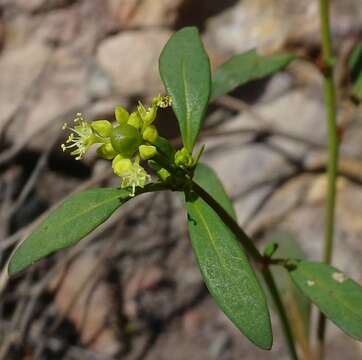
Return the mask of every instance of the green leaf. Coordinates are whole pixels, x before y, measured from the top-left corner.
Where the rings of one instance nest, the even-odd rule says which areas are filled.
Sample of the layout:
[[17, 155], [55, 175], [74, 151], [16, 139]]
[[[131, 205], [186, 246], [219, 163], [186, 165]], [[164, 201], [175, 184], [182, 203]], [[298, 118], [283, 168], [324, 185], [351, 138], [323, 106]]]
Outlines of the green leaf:
[[352, 52], [351, 56], [349, 60], [349, 66], [351, 75], [351, 79], [353, 84], [353, 91], [355, 96], [360, 100], [362, 100], [362, 41], [357, 44]]
[[[245, 336], [262, 349], [270, 349], [272, 345], [272, 334], [269, 314], [265, 296], [253, 270], [240, 244], [233, 234], [214, 211], [201, 198], [193, 197], [192, 194], [186, 194], [186, 204], [188, 215], [188, 226], [193, 249], [205, 283], [215, 301], [225, 314]], [[219, 202], [229, 214], [234, 215], [232, 205], [224, 190], [222, 185], [212, 170], [204, 165], [199, 164], [196, 169], [194, 180]]]
[[159, 64], [160, 74], [168, 94], [172, 96], [172, 106], [178, 120], [183, 141], [184, 146], [191, 152], [196, 141], [202, 125], [209, 98], [211, 86], [211, 77], [209, 59], [205, 51], [199, 35], [198, 30], [194, 27], [186, 27], [175, 33], [167, 43], [162, 52], [160, 57]]
[[111, 216], [113, 212], [130, 198], [129, 191], [112, 188], [99, 188], [82, 192], [72, 196], [66, 200], [45, 219], [15, 250], [10, 260], [8, 268], [9, 275], [22, 270], [44, 257], [61, 249], [74, 245]]
[[[310, 310], [311, 308], [309, 299], [304, 296], [291, 280], [287, 272], [283, 267], [276, 266], [271, 269], [280, 291], [281, 296], [286, 308], [290, 323], [296, 338], [300, 341], [303, 348], [308, 348], [308, 341], [310, 317]], [[303, 259], [306, 257], [295, 237], [291, 234], [286, 232], [278, 232], [272, 235], [271, 240], [278, 244], [278, 248], [274, 255], [276, 258]]]
[[159, 135], [153, 145], [155, 145], [158, 151], [164, 156], [172, 163], [173, 163], [175, 154], [175, 151], [173, 147], [170, 142], [166, 139], [160, 136]]
[[351, 279], [347, 278], [344, 274], [335, 268], [324, 263], [301, 261], [296, 264], [295, 269], [290, 270], [290, 274], [293, 280], [298, 287], [325, 315], [328, 318], [349, 335], [357, 340], [362, 341], [362, 287], [357, 283]]
[[262, 56], [257, 53], [255, 49], [247, 52], [240, 54], [234, 56], [226, 62], [218, 67], [213, 77], [212, 86], [212, 98], [221, 96], [248, 82], [262, 78], [270, 75], [285, 68], [296, 57], [292, 54], [281, 54], [270, 56]]

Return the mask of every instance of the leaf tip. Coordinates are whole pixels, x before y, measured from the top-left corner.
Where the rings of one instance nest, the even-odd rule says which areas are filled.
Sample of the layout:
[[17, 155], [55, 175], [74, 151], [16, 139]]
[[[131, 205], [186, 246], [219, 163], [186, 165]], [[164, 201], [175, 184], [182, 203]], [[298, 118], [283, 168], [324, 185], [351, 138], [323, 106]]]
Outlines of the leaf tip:
[[267, 339], [262, 339], [262, 341], [257, 343], [255, 341], [254, 344], [256, 345], [260, 348], [264, 350], [269, 351], [272, 349], [273, 343], [273, 337], [272, 333], [270, 333], [270, 337], [266, 338]]
[[9, 260], [8, 264], [7, 264], [5, 269], [8, 275], [9, 276], [14, 275], [14, 274], [19, 272], [25, 268], [27, 266], [24, 266], [18, 262], [15, 253]]

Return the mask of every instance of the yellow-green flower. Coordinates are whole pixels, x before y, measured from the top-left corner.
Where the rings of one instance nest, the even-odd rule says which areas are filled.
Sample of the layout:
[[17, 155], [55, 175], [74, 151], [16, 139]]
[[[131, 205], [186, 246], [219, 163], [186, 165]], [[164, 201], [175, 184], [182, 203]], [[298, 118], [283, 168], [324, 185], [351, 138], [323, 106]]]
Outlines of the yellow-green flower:
[[[143, 187], [151, 177], [140, 164], [140, 160], [147, 160], [151, 159], [157, 155], [157, 149], [155, 145], [158, 135], [156, 127], [152, 124], [156, 117], [158, 108], [164, 108], [171, 105], [171, 97], [167, 96], [158, 96], [153, 99], [150, 107], [146, 108], [140, 102], [135, 112], [129, 113], [123, 106], [116, 106], [115, 111], [116, 126], [107, 120], [98, 120], [88, 123], [79, 112], [74, 122], [76, 123], [73, 129], [65, 123], [63, 129], [70, 129], [71, 133], [65, 143], [61, 146], [64, 151], [70, 149], [72, 155], [75, 155], [77, 160], [81, 159], [91, 146], [96, 143], [100, 144], [97, 150], [97, 154], [104, 159], [108, 160], [112, 160], [112, 167], [115, 174], [121, 178], [121, 188], [131, 187], [132, 191], [131, 195], [135, 194], [136, 187]], [[169, 175], [163, 174], [165, 178]]]
[[74, 121], [74, 128], [70, 127], [65, 123], [63, 126], [63, 129], [69, 129], [72, 131], [65, 143], [61, 145], [62, 150], [65, 151], [72, 148], [71, 155], [76, 155], [75, 159], [80, 160], [90, 147], [93, 144], [97, 143], [98, 139], [93, 130], [90, 123], [85, 121], [81, 113], [78, 113]]
[[153, 98], [152, 103], [152, 104], [158, 106], [156, 107], [165, 108], [170, 107], [172, 104], [172, 97], [167, 95], [166, 96], [162, 96], [160, 95], [158, 96]]
[[150, 176], [139, 163], [138, 157], [132, 164], [131, 159], [123, 158], [118, 154], [117, 157], [113, 160], [112, 165], [113, 171], [114, 169], [115, 174], [121, 177], [121, 188], [126, 188], [130, 187], [132, 190], [130, 195], [134, 197], [136, 187], [141, 187], [142, 189], [145, 185], [151, 178]]

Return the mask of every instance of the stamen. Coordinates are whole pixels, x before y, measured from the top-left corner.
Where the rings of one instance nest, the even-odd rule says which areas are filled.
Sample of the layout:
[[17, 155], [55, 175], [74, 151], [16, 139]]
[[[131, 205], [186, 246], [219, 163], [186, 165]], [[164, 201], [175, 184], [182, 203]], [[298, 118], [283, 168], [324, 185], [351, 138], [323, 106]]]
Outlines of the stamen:
[[63, 151], [70, 149], [77, 148], [71, 152], [71, 155], [76, 155], [76, 160], [80, 160], [85, 153], [86, 153], [90, 146], [96, 142], [93, 130], [88, 122], [84, 120], [81, 113], [77, 113], [76, 117], [74, 120], [75, 123], [78, 123], [73, 127], [69, 127], [66, 123], [63, 125], [63, 129], [69, 129], [71, 132], [68, 138], [65, 143], [61, 145]]

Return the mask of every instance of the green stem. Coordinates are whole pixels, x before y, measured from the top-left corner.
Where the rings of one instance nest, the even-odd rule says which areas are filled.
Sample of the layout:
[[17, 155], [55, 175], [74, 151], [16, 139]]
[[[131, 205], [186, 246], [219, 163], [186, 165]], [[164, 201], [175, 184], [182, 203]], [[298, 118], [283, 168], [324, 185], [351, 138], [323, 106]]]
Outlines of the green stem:
[[[336, 186], [338, 167], [339, 142], [338, 137], [336, 120], [337, 116], [336, 95], [334, 80], [334, 62], [330, 26], [330, 0], [319, 0], [320, 10], [320, 15], [322, 42], [322, 51], [323, 59], [322, 67], [324, 79], [324, 94], [328, 120], [328, 177], [327, 198], [325, 214], [324, 246], [323, 257], [323, 261], [327, 263], [331, 262], [333, 251], [336, 193]], [[324, 344], [326, 324], [326, 317], [320, 312], [317, 334], [319, 358], [322, 359], [324, 356]]]
[[289, 350], [291, 359], [296, 360], [298, 359], [295, 347], [295, 343], [290, 325], [286, 313], [285, 308], [280, 297], [279, 293], [271, 273], [270, 272], [267, 261], [260, 253], [253, 242], [239, 226], [235, 219], [207, 192], [195, 182], [192, 182], [192, 190], [205, 201], [219, 216], [222, 220], [229, 228], [232, 231], [248, 254], [254, 261], [260, 265], [262, 275], [273, 299], [281, 322], [282, 328]]
[[142, 188], [137, 188], [136, 193], [136, 195], [139, 195], [147, 193], [170, 190], [169, 186], [163, 183], [159, 182], [157, 183], [152, 183], [148, 184]]
[[226, 210], [206, 191], [196, 183], [192, 181], [192, 188], [196, 194], [200, 196], [211, 208], [213, 208], [222, 220], [230, 229], [237, 237], [241, 244], [245, 249], [248, 254], [254, 261], [260, 265], [264, 265], [265, 261], [264, 257], [260, 253], [256, 247], [253, 242], [244, 231], [240, 228], [238, 224], [232, 216], [230, 216]]
[[291, 359], [298, 359], [294, 343], [293, 333], [292, 333], [286, 311], [281, 299], [276, 285], [272, 274], [270, 271], [269, 267], [265, 266], [262, 270], [263, 277], [267, 285], [274, 302], [281, 324], [282, 328], [285, 338], [289, 351]]

